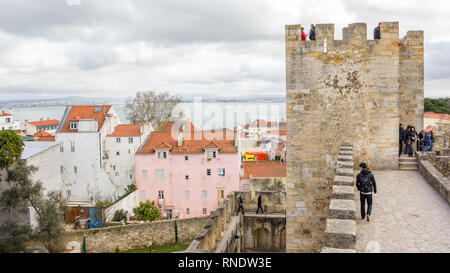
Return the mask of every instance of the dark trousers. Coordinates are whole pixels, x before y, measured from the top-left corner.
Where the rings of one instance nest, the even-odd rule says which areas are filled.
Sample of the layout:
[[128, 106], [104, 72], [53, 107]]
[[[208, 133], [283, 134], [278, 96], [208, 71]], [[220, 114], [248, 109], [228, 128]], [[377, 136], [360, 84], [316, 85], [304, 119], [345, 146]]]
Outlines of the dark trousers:
[[365, 194], [360, 194], [361, 210], [361, 216], [363, 220], [366, 216], [365, 205], [367, 199], [367, 215], [369, 216], [371, 215], [372, 205], [372, 194], [369, 195]]
[[260, 211], [264, 214], [263, 208], [262, 208], [261, 204], [258, 204], [258, 205], [257, 209], [256, 214], [258, 214], [260, 208], [262, 210]]
[[244, 215], [244, 209], [243, 205], [239, 205], [239, 206], [236, 214], [237, 216], [242, 208], [242, 215]]
[[403, 141], [401, 140], [399, 140], [399, 155], [400, 157], [402, 152], [403, 146]]
[[414, 146], [414, 142], [410, 143], [412, 144], [406, 144], [405, 150], [405, 154], [409, 154], [409, 156], [412, 156], [414, 152], [413, 148]]

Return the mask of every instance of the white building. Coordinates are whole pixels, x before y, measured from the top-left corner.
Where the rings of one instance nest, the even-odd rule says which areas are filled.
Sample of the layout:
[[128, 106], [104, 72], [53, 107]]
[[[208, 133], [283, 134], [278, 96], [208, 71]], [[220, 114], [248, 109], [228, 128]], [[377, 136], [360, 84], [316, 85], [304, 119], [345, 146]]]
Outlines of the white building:
[[60, 170], [65, 189], [64, 196], [69, 202], [69, 206], [73, 203], [103, 201], [108, 199], [112, 199], [123, 191], [122, 185], [116, 185], [110, 178], [104, 169], [103, 156], [105, 153], [105, 142], [106, 136], [113, 133], [114, 129], [120, 122], [119, 117], [111, 105], [99, 105], [97, 106], [68, 106], [56, 132], [55, 141], [60, 144], [61, 161]]
[[[20, 158], [25, 160], [28, 166], [32, 165], [37, 167], [37, 171], [30, 176], [33, 182], [39, 181], [42, 183], [43, 195], [45, 195], [50, 191], [56, 191], [60, 192], [63, 190], [63, 186], [61, 176], [59, 170], [56, 166], [61, 165], [59, 144], [55, 142], [48, 142], [26, 141], [24, 144], [24, 149]], [[25, 213], [12, 212], [12, 217], [21, 219], [23, 222], [31, 224], [32, 228], [36, 228], [37, 226], [36, 214], [33, 208], [29, 207], [29, 211]], [[2, 222], [9, 217], [9, 213], [4, 213], [0, 212], [0, 222]], [[0, 182], [0, 192], [6, 189], [6, 182]], [[2, 177], [6, 177], [6, 170], [2, 170], [1, 173]]]
[[58, 127], [59, 123], [59, 120], [52, 119], [52, 120], [48, 119], [47, 120], [31, 121], [26, 121], [25, 124], [26, 135], [30, 136], [35, 134], [39, 131], [45, 131], [53, 135]]
[[106, 172], [110, 177], [114, 185], [119, 185], [123, 190], [128, 185], [135, 184], [134, 155], [143, 142], [151, 130], [151, 125], [147, 123], [143, 123], [141, 124], [121, 124], [116, 126], [113, 133], [106, 136], [105, 141], [105, 148], [103, 152], [103, 166]]
[[18, 131], [22, 129], [21, 123], [20, 122], [16, 120], [16, 121], [13, 120], [13, 116], [12, 114], [1, 111], [0, 114], [0, 130], [11, 130]]

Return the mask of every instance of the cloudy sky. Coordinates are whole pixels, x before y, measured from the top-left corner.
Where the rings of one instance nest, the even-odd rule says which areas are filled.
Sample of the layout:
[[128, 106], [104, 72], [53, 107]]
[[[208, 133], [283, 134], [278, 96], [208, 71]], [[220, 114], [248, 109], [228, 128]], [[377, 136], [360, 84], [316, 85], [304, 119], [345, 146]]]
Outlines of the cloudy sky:
[[421, 0], [397, 1], [387, 0], [355, 1], [286, 0], [282, 1], [256, 0], [177, 0], [137, 0], [133, 1], [111, 0], [0, 0], [0, 99], [48, 98], [72, 95], [94, 97], [123, 97], [133, 95], [135, 91], [148, 90], [168, 91], [182, 95], [195, 94], [214, 94], [233, 97], [241, 95], [285, 95], [284, 24], [334, 23], [336, 28], [336, 39], [341, 39], [341, 29], [349, 23], [364, 22], [368, 24], [368, 38], [372, 38], [372, 30], [378, 21], [400, 21], [400, 36], [405, 36], [407, 30], [425, 30], [425, 97], [450, 96], [450, 4], [447, 0], [427, 2]]

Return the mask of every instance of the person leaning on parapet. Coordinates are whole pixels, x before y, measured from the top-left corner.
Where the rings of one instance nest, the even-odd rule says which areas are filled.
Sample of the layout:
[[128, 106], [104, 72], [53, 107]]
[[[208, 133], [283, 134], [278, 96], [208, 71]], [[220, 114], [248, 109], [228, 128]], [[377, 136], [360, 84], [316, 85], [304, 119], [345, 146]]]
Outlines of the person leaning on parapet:
[[311, 41], [316, 40], [315, 31], [315, 25], [313, 24], [311, 24], [311, 28], [309, 34], [309, 38]]
[[237, 200], [238, 208], [236, 215], [236, 217], [239, 213], [242, 208], [242, 215], [244, 215], [244, 211], [243, 202], [244, 201], [240, 195]]
[[[366, 218], [369, 223], [370, 220], [369, 218], [371, 214], [373, 200], [372, 197], [372, 192], [377, 193], [376, 182], [374, 176], [371, 171], [369, 171], [366, 163], [361, 163], [360, 168], [361, 172], [357, 175], [356, 184], [357, 188], [360, 192], [361, 214], [362, 219]], [[367, 219], [366, 214], [365, 207], [366, 199], [367, 201]]]
[[381, 22], [379, 22], [378, 25], [374, 30], [374, 39], [380, 39], [380, 30]]
[[406, 130], [403, 128], [401, 122], [399, 125], [399, 156], [400, 158], [403, 148], [403, 143], [405, 142]]

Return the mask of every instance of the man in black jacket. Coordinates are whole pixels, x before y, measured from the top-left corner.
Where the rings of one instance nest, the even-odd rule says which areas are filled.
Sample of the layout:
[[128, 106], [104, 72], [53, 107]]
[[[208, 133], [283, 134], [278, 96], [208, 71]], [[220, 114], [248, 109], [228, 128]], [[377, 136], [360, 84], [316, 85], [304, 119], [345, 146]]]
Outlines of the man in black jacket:
[[373, 174], [369, 171], [366, 163], [361, 163], [360, 168], [361, 172], [357, 176], [356, 184], [357, 188], [360, 192], [361, 214], [362, 219], [366, 219], [365, 205], [367, 199], [367, 221], [370, 221], [369, 216], [370, 218], [372, 207], [372, 192], [377, 193], [376, 182]]
[[400, 158], [403, 148], [403, 144], [405, 141], [406, 134], [406, 130], [403, 128], [401, 122], [399, 125], [399, 156]]
[[309, 38], [311, 41], [316, 40], [315, 29], [315, 25], [313, 24], [311, 24], [311, 28], [309, 34]]
[[262, 195], [259, 195], [258, 199], [257, 200], [257, 209], [256, 213], [257, 215], [259, 211], [261, 208], [261, 211], [264, 215], [264, 211], [262, 207]]
[[378, 25], [374, 30], [374, 39], [380, 39], [380, 30], [381, 22], [379, 22]]
[[242, 215], [244, 215], [244, 210], [243, 203], [244, 201], [242, 197], [240, 195], [237, 200], [238, 208], [236, 215], [237, 216], [242, 209]]

